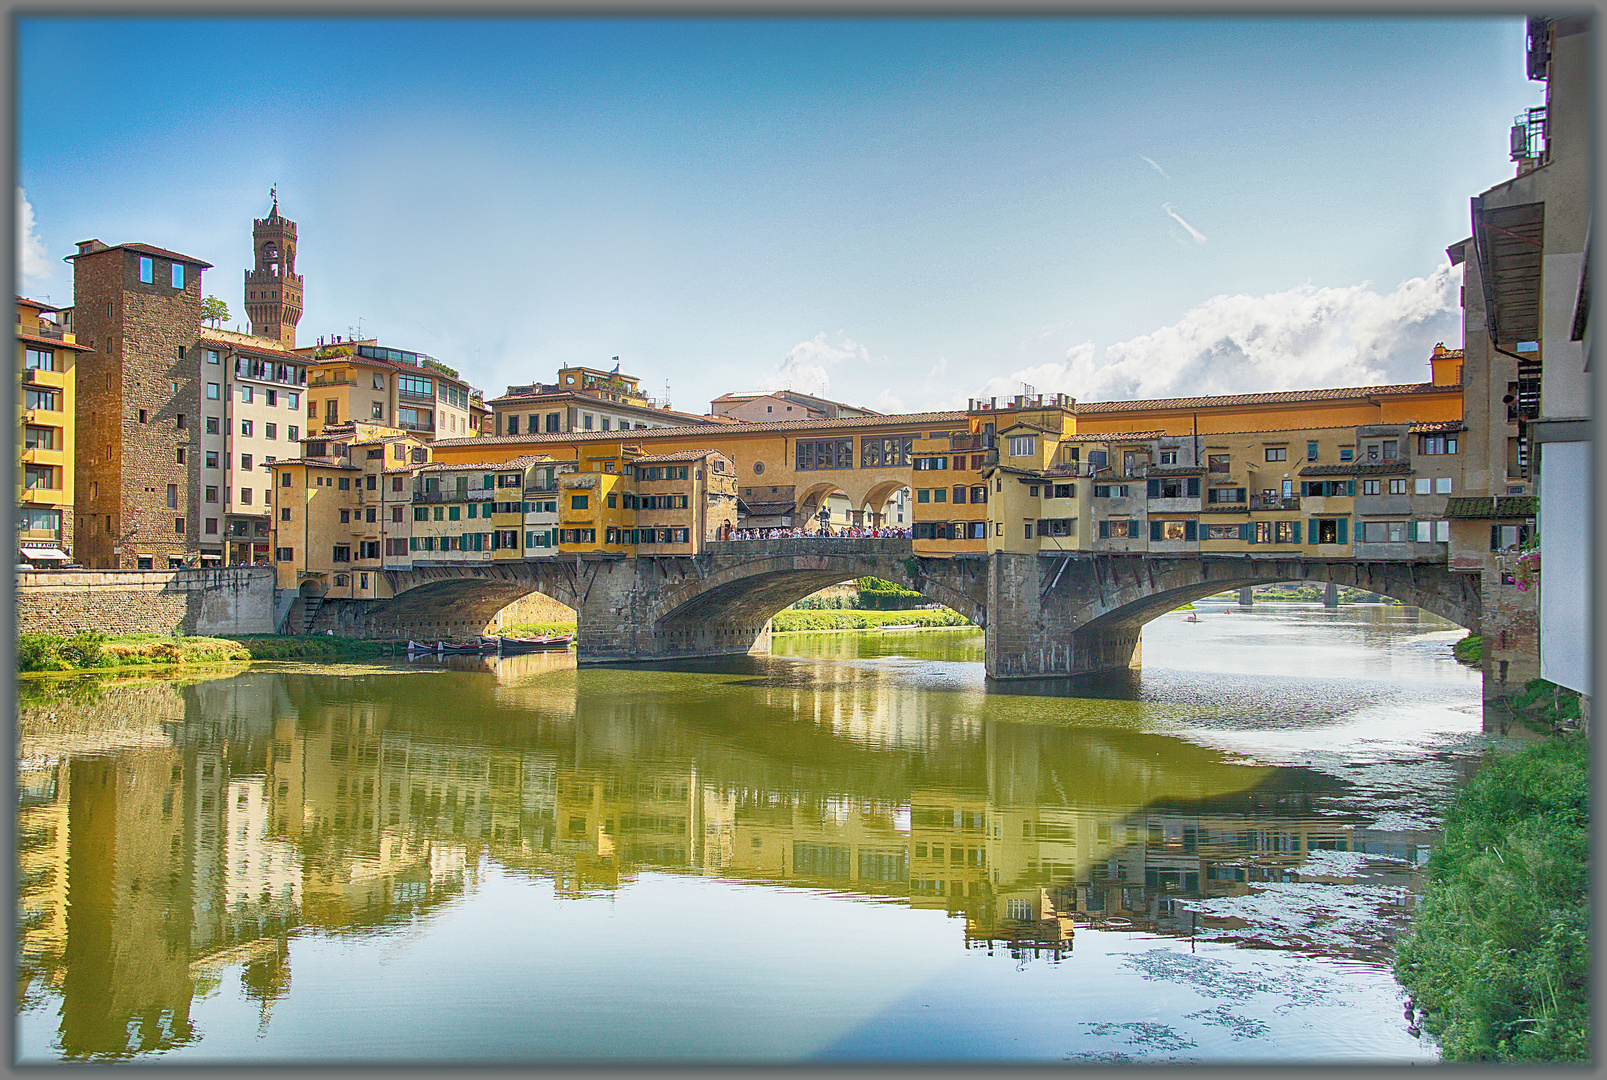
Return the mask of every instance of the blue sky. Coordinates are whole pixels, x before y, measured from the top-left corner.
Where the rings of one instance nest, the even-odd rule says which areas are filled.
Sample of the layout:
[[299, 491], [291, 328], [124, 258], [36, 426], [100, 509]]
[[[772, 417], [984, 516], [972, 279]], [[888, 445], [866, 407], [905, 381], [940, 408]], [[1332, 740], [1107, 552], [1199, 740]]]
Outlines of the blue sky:
[[270, 184], [299, 228], [307, 304], [297, 341], [356, 331], [446, 360], [492, 396], [570, 363], [622, 365], [680, 408], [703, 412], [718, 393], [787, 385], [891, 412], [943, 407], [1028, 384], [1088, 400], [1420, 380], [1433, 342], [1459, 343], [1456, 285], [1443, 249], [1468, 234], [1468, 198], [1511, 175], [1506, 132], [1517, 112], [1543, 102], [1543, 86], [1524, 79], [1522, 19], [841, 18], [175, 19], [18, 18], [18, 176], [24, 293], [68, 303], [75, 241], [150, 242], [213, 262], [203, 285], [240, 316], [252, 217], [266, 213]]

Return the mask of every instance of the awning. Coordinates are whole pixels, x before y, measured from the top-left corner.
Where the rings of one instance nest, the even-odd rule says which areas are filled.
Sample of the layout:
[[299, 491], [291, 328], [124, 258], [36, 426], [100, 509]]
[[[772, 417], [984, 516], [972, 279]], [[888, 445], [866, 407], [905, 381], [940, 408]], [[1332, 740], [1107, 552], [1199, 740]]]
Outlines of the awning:
[[71, 557], [60, 549], [51, 547], [23, 547], [20, 552], [25, 558], [39, 560], [69, 562]]

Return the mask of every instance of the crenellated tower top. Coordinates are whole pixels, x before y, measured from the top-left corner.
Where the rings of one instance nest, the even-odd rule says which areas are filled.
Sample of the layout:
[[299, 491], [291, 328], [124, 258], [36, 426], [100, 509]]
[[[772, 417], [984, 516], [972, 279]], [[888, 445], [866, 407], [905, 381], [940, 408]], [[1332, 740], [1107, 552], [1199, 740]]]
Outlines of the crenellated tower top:
[[252, 335], [273, 339], [288, 348], [294, 348], [296, 327], [303, 310], [302, 276], [294, 272], [297, 224], [279, 215], [276, 187], [270, 190], [272, 204], [269, 216], [253, 221], [253, 244], [255, 255], [255, 268], [245, 272], [245, 309], [249, 317]]

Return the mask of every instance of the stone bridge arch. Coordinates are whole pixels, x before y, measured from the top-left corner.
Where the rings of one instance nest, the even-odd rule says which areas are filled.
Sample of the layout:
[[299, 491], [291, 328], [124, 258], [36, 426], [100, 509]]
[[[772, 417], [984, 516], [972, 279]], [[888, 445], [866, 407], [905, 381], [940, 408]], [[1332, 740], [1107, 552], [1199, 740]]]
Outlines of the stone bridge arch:
[[993, 567], [994, 631], [987, 636], [987, 672], [994, 678], [1063, 676], [1138, 667], [1142, 625], [1187, 603], [1213, 594], [1256, 585], [1301, 580], [1350, 586], [1391, 597], [1477, 631], [1480, 615], [1480, 585], [1477, 576], [1451, 573], [1441, 563], [1400, 561], [1396, 562], [1219, 555], [1079, 554], [1056, 557], [1020, 556], [1000, 558]]

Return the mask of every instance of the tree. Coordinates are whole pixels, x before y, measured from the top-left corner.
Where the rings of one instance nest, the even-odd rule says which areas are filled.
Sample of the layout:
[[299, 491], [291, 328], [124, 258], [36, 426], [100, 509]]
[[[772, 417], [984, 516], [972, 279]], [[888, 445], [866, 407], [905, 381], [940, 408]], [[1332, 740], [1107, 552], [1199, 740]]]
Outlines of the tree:
[[209, 322], [216, 328], [221, 322], [229, 320], [231, 316], [227, 303], [214, 296], [208, 296], [203, 301], [203, 321]]

